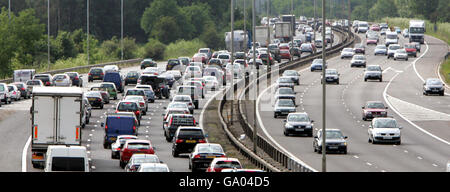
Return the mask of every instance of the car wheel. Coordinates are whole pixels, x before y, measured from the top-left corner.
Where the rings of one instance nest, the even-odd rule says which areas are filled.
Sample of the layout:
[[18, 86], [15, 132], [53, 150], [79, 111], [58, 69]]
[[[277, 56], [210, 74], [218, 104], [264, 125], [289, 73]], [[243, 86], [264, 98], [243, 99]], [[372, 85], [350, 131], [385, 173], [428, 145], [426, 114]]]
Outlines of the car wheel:
[[172, 153], [173, 157], [179, 157], [178, 151], [177, 153], [176, 150], [172, 150]]
[[397, 141], [399, 142], [396, 142], [396, 145], [401, 145], [401, 141]]
[[104, 107], [103, 103], [100, 107], [100, 109], [103, 109]]
[[367, 82], [367, 79], [365, 77], [364, 81]]
[[166, 140], [167, 142], [171, 142], [172, 140], [172, 138], [168, 136], [166, 136]]
[[274, 118], [277, 118], [277, 116], [278, 115], [274, 114]]
[[125, 167], [125, 162], [121, 161], [120, 162], [120, 166], [123, 170]]
[[105, 143], [103, 143], [104, 150], [105, 149], [109, 148], [107, 147], [109, 146]]
[[343, 154], [347, 154], [347, 150], [345, 150], [344, 149]]
[[288, 136], [288, 133], [285, 131], [287, 130], [283, 131], [284, 136]]

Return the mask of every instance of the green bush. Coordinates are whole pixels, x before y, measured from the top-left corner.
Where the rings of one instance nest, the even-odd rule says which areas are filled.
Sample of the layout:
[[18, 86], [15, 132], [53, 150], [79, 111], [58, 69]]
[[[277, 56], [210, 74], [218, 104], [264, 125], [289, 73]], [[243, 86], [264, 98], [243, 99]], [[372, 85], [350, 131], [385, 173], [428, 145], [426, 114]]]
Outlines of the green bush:
[[150, 39], [148, 43], [143, 46], [143, 47], [139, 49], [139, 51], [138, 55], [142, 58], [151, 58], [155, 60], [163, 60], [166, 47], [166, 45], [155, 39]]
[[171, 58], [177, 58], [183, 56], [191, 56], [198, 52], [198, 49], [201, 48], [207, 47], [205, 43], [199, 39], [194, 39], [190, 41], [180, 40], [178, 40], [174, 43], [170, 43], [166, 48], [164, 55], [164, 59], [167, 60]]

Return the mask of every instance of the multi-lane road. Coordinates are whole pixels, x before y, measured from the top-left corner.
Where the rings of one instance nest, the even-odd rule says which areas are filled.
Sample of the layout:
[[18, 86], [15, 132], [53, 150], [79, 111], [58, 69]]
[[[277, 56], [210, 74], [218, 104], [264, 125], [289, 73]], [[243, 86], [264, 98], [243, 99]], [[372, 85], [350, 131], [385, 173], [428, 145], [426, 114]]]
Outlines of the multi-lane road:
[[[363, 78], [364, 68], [350, 68], [350, 60], [336, 57], [327, 60], [328, 68], [336, 68], [341, 75], [339, 85], [327, 84], [327, 128], [340, 128], [348, 138], [348, 155], [332, 154], [327, 155], [327, 171], [444, 171], [450, 156], [449, 136], [450, 132], [450, 98], [447, 93], [445, 96], [422, 96], [422, 89], [423, 79], [431, 77], [438, 77], [437, 68], [448, 50], [445, 42], [426, 36], [426, 44], [422, 46], [422, 51], [417, 58], [412, 58], [408, 61], [399, 61], [389, 60], [384, 56], [373, 56], [374, 46], [366, 46], [367, 65], [380, 65], [383, 70], [383, 82], [368, 81], [364, 82]], [[317, 171], [321, 170], [322, 155], [314, 153], [312, 145], [313, 137], [287, 137], [283, 135], [284, 124], [282, 118], [273, 119], [273, 98], [275, 90], [272, 85], [259, 94], [257, 118], [261, 135], [269, 139], [273, 144], [296, 157]], [[362, 108], [366, 101], [381, 100], [389, 107], [388, 115], [394, 117], [402, 127], [402, 145], [382, 144], [373, 145], [368, 142], [367, 130], [370, 122], [362, 120]], [[296, 69], [301, 73], [300, 85], [295, 87], [298, 112], [305, 111], [315, 122], [314, 127], [315, 131], [322, 128], [322, 95], [321, 72], [310, 72], [308, 65]], [[254, 112], [251, 105], [246, 107], [248, 115]], [[400, 44], [406, 43], [408, 39], [401, 38]], [[365, 35], [359, 35], [362, 41], [365, 42]], [[253, 117], [249, 115], [249, 122], [253, 121]], [[382, 35], [379, 43], [384, 43]]]

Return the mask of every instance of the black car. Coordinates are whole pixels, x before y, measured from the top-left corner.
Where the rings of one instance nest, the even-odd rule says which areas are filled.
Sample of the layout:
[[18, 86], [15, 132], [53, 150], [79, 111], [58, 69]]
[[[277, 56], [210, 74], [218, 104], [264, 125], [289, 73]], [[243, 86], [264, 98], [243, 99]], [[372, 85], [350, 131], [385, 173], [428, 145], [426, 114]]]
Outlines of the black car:
[[207, 143], [206, 140], [203, 129], [199, 127], [179, 127], [176, 132], [174, 136], [172, 147], [172, 153], [173, 157], [177, 157], [181, 153], [191, 153], [196, 145], [198, 144], [196, 143]]
[[195, 147], [189, 157], [189, 169], [191, 169], [193, 173], [194, 172], [201, 169], [206, 170], [207, 169], [214, 158], [225, 157], [226, 157], [226, 155], [221, 145], [220, 144], [208, 143], [200, 143], [195, 146]]
[[143, 59], [145, 60], [141, 61], [140, 65], [140, 69], [145, 69], [147, 67], [157, 67], [157, 63], [151, 59]]
[[75, 86], [82, 87], [83, 85], [82, 75], [79, 75], [78, 72], [67, 72], [64, 74], [67, 74], [70, 78], [72, 82], [72, 85]]
[[141, 75], [138, 81], [138, 84], [147, 85], [151, 85], [156, 97], [162, 99], [162, 97], [169, 98], [170, 96], [170, 92], [168, 83], [165, 77], [163, 76], [158, 76], [151, 74], [144, 74], [142, 75]]
[[181, 62], [177, 59], [169, 59], [166, 66], [166, 71], [173, 70], [180, 70], [181, 72]]
[[434, 78], [428, 78], [423, 85], [423, 95], [437, 94], [441, 96], [444, 96], [445, 94], [445, 85], [440, 79]]
[[171, 114], [166, 120], [164, 124], [163, 123], [164, 135], [165, 137], [168, 142], [172, 141], [178, 128], [182, 126], [197, 126], [198, 123], [196, 122], [195, 117], [191, 114]]
[[355, 46], [354, 51], [356, 53], [360, 53], [365, 54], [365, 46], [363, 44], [359, 44]]
[[103, 68], [99, 67], [95, 67], [91, 68], [88, 74], [88, 82], [92, 82], [94, 80], [103, 80], [105, 72]]
[[299, 47], [292, 47], [290, 50], [290, 54], [293, 56], [301, 57], [301, 51]]
[[92, 107], [100, 107], [98, 108], [103, 109], [104, 105], [103, 97], [99, 91], [90, 91], [85, 94], [85, 95], [88, 99], [89, 102]]
[[[347, 144], [346, 140], [348, 137], [343, 135], [341, 131], [338, 129], [326, 129], [326, 135], [325, 146], [326, 152], [330, 152], [332, 151], [337, 152], [341, 152], [345, 154], [347, 154]], [[322, 129], [320, 129], [314, 137], [313, 144], [314, 152], [322, 153]]]
[[53, 85], [52, 80], [53, 79], [51, 75], [49, 74], [38, 74], [34, 76], [33, 79], [38, 79], [42, 81], [45, 86], [51, 86]]
[[125, 79], [125, 85], [132, 84], [137, 84], [138, 80], [140, 76], [140, 74], [136, 71], [129, 71], [126, 76]]

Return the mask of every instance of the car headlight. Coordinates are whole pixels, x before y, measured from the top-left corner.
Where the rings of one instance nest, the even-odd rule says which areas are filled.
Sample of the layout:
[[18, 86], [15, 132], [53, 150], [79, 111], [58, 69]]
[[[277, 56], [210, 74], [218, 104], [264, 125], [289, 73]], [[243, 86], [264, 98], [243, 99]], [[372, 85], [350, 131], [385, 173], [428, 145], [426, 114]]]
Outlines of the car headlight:
[[343, 146], [347, 146], [347, 142], [344, 142], [339, 145]]
[[294, 127], [292, 125], [288, 124], [287, 124], [284, 126], [288, 129], [292, 129]]
[[430, 90], [430, 88], [429, 87], [425, 87], [426, 90]]
[[381, 114], [385, 115], [387, 113], [384, 111], [382, 111]]
[[444, 87], [441, 87], [440, 90], [444, 90]]

